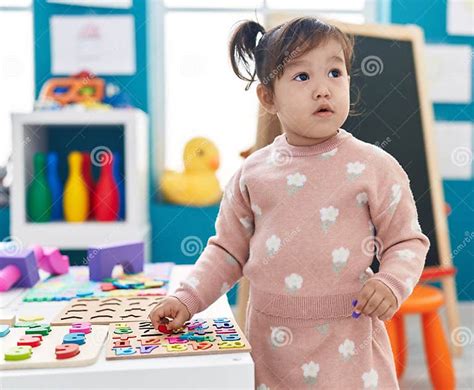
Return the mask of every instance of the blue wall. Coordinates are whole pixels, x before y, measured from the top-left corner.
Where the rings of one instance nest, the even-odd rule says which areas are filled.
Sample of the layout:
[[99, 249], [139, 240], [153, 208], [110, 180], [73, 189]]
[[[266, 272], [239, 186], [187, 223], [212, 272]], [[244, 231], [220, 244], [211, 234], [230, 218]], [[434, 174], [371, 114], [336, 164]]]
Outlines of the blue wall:
[[[452, 211], [448, 219], [453, 262], [458, 270], [456, 278], [459, 300], [474, 300], [474, 285], [473, 281], [474, 267], [474, 180], [470, 180], [444, 180], [443, 185], [446, 202], [450, 205]], [[453, 36], [449, 35], [446, 28], [447, 6], [447, 1], [419, 0], [414, 1], [406, 0], [392, 1], [391, 18], [392, 22], [398, 24], [416, 24], [423, 28], [426, 43], [433, 44], [471, 45], [471, 51], [474, 50], [474, 37]], [[434, 104], [435, 121], [464, 121], [473, 122], [474, 103], [467, 104]], [[474, 97], [474, 83], [471, 88]], [[474, 60], [472, 72], [474, 75]], [[474, 144], [470, 149], [474, 150]]]

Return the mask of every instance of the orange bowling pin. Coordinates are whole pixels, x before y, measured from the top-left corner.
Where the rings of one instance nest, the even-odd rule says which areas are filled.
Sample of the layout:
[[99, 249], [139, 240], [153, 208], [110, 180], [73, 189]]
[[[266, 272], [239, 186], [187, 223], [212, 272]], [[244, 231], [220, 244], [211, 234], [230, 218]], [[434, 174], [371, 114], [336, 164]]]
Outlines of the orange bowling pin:
[[86, 220], [88, 216], [90, 207], [88, 190], [82, 173], [82, 156], [80, 152], [74, 151], [68, 155], [69, 174], [64, 191], [63, 202], [64, 216], [66, 221], [73, 222], [81, 222]]

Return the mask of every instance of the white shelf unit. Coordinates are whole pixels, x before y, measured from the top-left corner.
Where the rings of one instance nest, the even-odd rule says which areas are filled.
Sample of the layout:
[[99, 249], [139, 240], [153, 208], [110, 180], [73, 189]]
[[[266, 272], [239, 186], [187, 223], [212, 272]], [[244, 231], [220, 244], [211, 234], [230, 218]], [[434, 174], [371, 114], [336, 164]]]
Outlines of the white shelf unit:
[[[149, 253], [149, 231], [150, 233], [148, 183], [149, 177], [148, 160], [148, 118], [144, 112], [134, 109], [119, 109], [107, 111], [40, 111], [29, 113], [12, 113], [13, 129], [13, 166], [14, 174], [11, 190], [11, 233], [24, 247], [35, 244], [58, 247], [62, 249], [86, 249], [90, 246], [98, 246], [120, 242], [141, 240], [145, 241], [146, 253]], [[72, 151], [75, 141], [88, 142], [88, 136], [91, 149], [94, 145], [94, 139], [101, 136], [101, 130], [108, 141], [122, 145], [125, 183], [125, 220], [110, 222], [87, 221], [78, 223], [59, 221], [35, 223], [27, 220], [26, 205], [26, 189], [32, 178], [33, 166], [33, 157], [36, 152], [49, 152], [51, 143], [57, 142], [58, 137], [70, 140], [63, 145], [60, 152], [64, 154]], [[66, 164], [65, 157], [61, 163]]]

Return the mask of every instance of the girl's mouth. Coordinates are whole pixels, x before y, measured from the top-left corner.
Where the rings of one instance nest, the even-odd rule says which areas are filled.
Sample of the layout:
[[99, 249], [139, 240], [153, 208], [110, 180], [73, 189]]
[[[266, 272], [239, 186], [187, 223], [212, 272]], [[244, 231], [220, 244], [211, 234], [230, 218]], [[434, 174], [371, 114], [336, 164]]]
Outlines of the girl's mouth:
[[326, 118], [332, 116], [334, 113], [331, 111], [323, 109], [323, 110], [318, 111], [312, 114], [314, 115], [321, 118]]

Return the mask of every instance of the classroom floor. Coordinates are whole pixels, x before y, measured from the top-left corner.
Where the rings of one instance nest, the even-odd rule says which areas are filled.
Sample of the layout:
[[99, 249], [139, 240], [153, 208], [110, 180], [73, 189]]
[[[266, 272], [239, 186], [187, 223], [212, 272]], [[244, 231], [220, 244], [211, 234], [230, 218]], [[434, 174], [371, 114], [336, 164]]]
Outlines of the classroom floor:
[[[421, 332], [421, 324], [420, 317], [416, 315], [411, 315], [406, 317], [406, 324], [408, 348], [408, 365], [403, 377], [400, 381], [400, 386], [401, 390], [429, 390], [433, 388], [429, 379], [425, 359], [424, 350]], [[460, 322], [460, 326], [468, 328], [467, 335], [466, 344], [463, 349], [463, 354], [461, 358], [454, 359], [454, 365], [456, 373], [457, 390], [474, 390], [474, 358], [474, 302], [459, 302]], [[440, 313], [443, 319], [444, 328], [447, 329], [447, 323], [444, 311]]]

